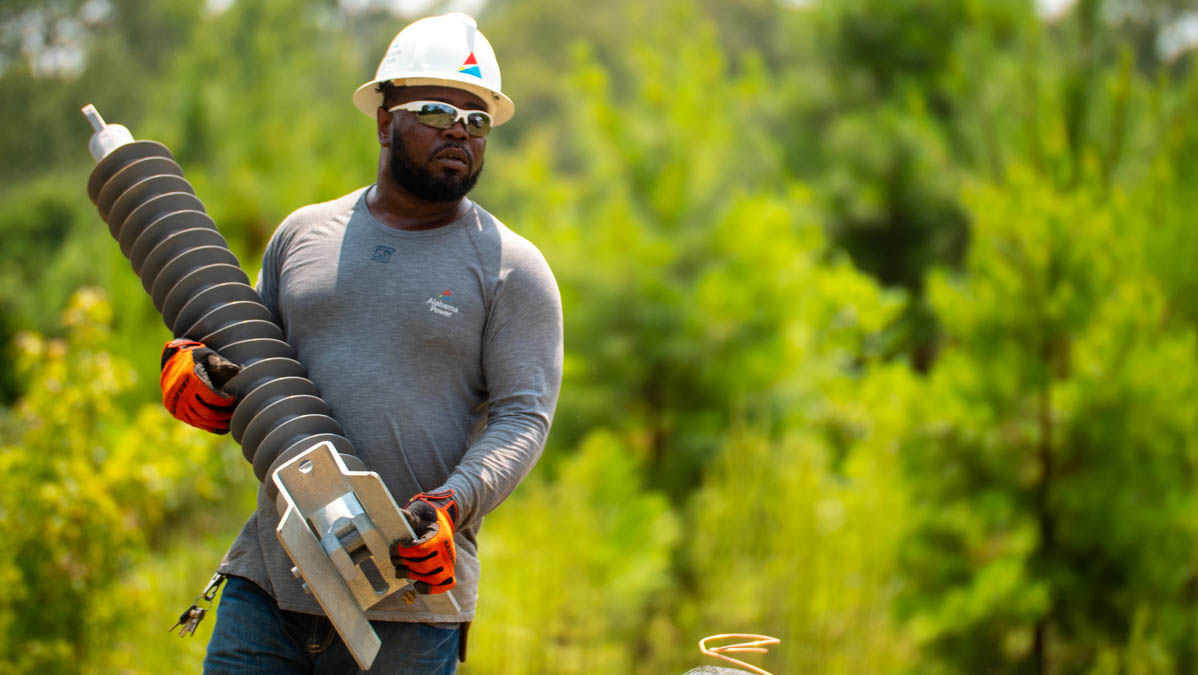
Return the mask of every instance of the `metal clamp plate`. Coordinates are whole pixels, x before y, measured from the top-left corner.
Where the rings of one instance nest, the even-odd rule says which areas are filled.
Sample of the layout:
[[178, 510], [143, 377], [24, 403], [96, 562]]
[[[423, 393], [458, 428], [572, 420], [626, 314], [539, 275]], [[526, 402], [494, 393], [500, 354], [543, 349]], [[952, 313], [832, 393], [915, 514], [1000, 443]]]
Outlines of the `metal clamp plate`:
[[[390, 547], [396, 542], [414, 540], [414, 532], [377, 472], [348, 470], [331, 443], [324, 441], [314, 445], [278, 468], [272, 477], [286, 506], [275, 534], [297, 567], [293, 571], [304, 580], [307, 590], [314, 596], [362, 669], [369, 669], [382, 644], [365, 616], [365, 610], [397, 591], [412, 588], [407, 579], [398, 578], [390, 559]], [[461, 609], [451, 592], [431, 595], [417, 595], [431, 614], [454, 615]]]

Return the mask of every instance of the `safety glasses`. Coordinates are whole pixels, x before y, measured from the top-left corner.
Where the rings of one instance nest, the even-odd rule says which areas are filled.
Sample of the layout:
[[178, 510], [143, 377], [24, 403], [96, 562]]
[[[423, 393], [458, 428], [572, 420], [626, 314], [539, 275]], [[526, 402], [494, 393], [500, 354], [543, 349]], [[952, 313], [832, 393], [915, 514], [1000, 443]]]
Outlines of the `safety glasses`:
[[419, 122], [438, 129], [448, 129], [455, 125], [459, 120], [465, 120], [465, 128], [468, 134], [477, 137], [485, 137], [490, 131], [492, 124], [492, 118], [490, 114], [484, 111], [474, 110], [463, 110], [444, 102], [436, 101], [415, 101], [394, 106], [388, 109], [391, 113], [398, 110], [415, 112]]

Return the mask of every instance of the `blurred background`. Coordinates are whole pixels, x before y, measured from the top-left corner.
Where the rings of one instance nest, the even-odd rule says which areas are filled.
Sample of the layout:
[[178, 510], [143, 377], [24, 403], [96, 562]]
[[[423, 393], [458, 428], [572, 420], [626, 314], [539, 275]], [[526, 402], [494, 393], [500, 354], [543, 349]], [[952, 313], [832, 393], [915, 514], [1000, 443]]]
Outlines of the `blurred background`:
[[712, 632], [765, 632], [784, 641], [756, 662], [777, 673], [1190, 673], [1198, 671], [1198, 264], [1198, 123], [1198, 75], [1191, 49], [1198, 40], [1198, 14], [1190, 0], [605, 0], [476, 0], [470, 3], [360, 0], [3, 0], [0, 10], [0, 636], [2, 673], [197, 673], [212, 619], [190, 640], [166, 632], [204, 585], [253, 506], [255, 479], [235, 444], [174, 422], [158, 405], [158, 352], [170, 336], [86, 195], [89, 127], [78, 111], [84, 104], [171, 148], [253, 279], [270, 232], [291, 210], [371, 183], [378, 158], [372, 122], [351, 106], [351, 92], [372, 75], [391, 37], [412, 18], [453, 8], [472, 11], [495, 48], [518, 115], [493, 134], [476, 200], [545, 252], [564, 298], [567, 349], [563, 390], [549, 444], [538, 468], [482, 528], [483, 590], [464, 674], [680, 673], [703, 662], [695, 642]]

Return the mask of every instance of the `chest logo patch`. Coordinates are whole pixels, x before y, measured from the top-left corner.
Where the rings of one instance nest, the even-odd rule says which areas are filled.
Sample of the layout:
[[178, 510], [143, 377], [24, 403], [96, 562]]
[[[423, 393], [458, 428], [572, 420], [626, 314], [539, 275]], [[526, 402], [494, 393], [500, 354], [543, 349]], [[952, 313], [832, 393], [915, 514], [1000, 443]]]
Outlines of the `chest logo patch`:
[[395, 251], [395, 248], [380, 245], [377, 246], [371, 259], [375, 262], [384, 263], [388, 263], [392, 255]]
[[453, 304], [453, 296], [450, 289], [446, 289], [437, 296], [429, 298], [426, 302], [431, 312], [444, 317], [452, 317], [459, 313], [459, 308]]

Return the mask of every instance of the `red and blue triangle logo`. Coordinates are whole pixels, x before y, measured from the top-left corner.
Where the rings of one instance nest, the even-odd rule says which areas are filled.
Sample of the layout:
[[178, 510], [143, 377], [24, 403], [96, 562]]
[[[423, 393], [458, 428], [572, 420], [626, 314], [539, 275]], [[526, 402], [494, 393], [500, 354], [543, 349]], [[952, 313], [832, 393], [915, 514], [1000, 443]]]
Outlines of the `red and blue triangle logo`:
[[482, 76], [475, 56], [472, 51], [459, 69], [459, 72], [477, 77], [481, 79]]

